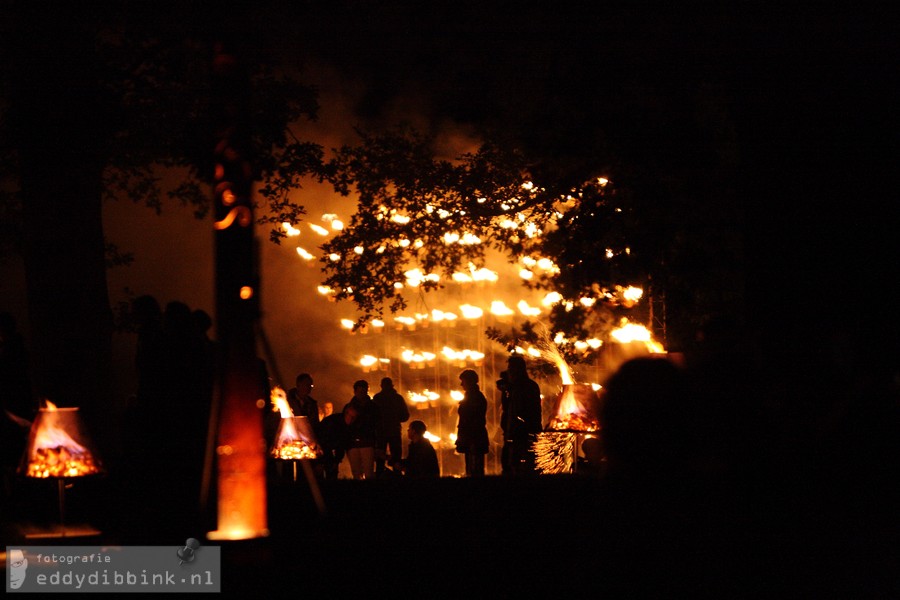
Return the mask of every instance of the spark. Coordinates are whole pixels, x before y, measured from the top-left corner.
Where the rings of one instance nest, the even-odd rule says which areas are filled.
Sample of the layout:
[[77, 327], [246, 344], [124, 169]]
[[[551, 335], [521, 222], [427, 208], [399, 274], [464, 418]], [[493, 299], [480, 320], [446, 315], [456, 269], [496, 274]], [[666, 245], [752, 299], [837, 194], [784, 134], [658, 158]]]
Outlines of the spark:
[[575, 457], [575, 448], [578, 434], [566, 432], [556, 432], [548, 431], [538, 433], [532, 446], [535, 456], [535, 466], [543, 474], [571, 473]]

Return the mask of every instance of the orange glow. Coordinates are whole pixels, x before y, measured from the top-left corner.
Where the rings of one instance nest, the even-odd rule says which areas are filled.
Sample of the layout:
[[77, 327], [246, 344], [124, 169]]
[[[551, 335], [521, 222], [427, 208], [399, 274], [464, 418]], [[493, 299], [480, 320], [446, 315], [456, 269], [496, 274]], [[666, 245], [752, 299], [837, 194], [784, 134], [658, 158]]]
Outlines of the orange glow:
[[250, 209], [245, 206], [236, 206], [230, 210], [228, 214], [221, 220], [214, 223], [214, 229], [219, 230], [223, 230], [228, 228], [237, 220], [239, 225], [242, 227], [246, 227], [250, 225], [252, 219]]
[[611, 337], [616, 341], [623, 344], [634, 342], [642, 342], [650, 353], [665, 353], [665, 350], [660, 343], [652, 339], [652, 334], [645, 326], [629, 322], [627, 318], [623, 318], [620, 323], [619, 327], [611, 332]]
[[502, 301], [496, 300], [491, 303], [491, 307], [490, 312], [497, 316], [509, 316], [514, 314], [514, 311], [507, 307]]
[[37, 478], [68, 478], [99, 474], [101, 470], [100, 464], [92, 451], [87, 445], [86, 437], [81, 431], [77, 408], [67, 408], [59, 409], [51, 402], [45, 401], [46, 407], [40, 409], [32, 425], [21, 470], [26, 477]]
[[242, 286], [239, 293], [240, 299], [247, 300], [253, 297], [254, 291], [252, 287], [248, 286]]
[[548, 425], [548, 429], [559, 431], [595, 432], [600, 430], [599, 411], [596, 392], [592, 385], [586, 384], [570, 384], [564, 385], [556, 400], [556, 406], [551, 420]]
[[270, 393], [270, 400], [273, 412], [279, 412], [282, 419], [293, 417], [293, 413], [287, 400], [286, 393], [280, 386], [274, 386]]
[[283, 460], [295, 460], [314, 459], [320, 456], [322, 452], [317, 443], [312, 430], [312, 426], [307, 417], [302, 416], [298, 417], [290, 417], [281, 419], [271, 454], [273, 458]]
[[219, 421], [218, 444], [218, 514], [217, 529], [206, 534], [210, 540], [242, 540], [268, 536], [265, 461], [265, 442], [256, 402], [256, 382], [244, 374], [230, 371], [225, 376], [224, 389], [229, 391], [224, 394]]

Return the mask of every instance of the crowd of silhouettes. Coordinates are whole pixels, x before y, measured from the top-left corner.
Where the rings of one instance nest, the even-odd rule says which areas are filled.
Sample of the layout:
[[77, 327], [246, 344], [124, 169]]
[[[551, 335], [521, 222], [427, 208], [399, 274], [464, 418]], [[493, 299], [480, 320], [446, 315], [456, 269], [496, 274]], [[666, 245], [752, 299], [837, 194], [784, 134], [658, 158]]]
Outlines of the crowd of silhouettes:
[[[405, 401], [388, 377], [382, 378], [380, 392], [373, 398], [368, 395], [369, 385], [366, 380], [356, 380], [353, 385], [353, 395], [340, 412], [331, 412], [319, 420], [319, 403], [309, 395], [312, 385], [312, 376], [302, 372], [296, 379], [297, 386], [286, 394], [293, 417], [307, 418], [322, 456], [311, 460], [316, 476], [328, 481], [338, 479], [341, 475], [340, 466], [346, 458], [351, 478], [358, 480], [401, 476], [416, 477], [440, 477], [440, 467], [436, 451], [425, 435], [428, 426], [421, 420], [412, 421], [407, 428], [408, 445], [407, 456], [403, 456], [401, 424], [409, 420], [410, 414]], [[471, 452], [480, 459], [480, 472], [477, 461], [473, 459], [472, 474], [484, 474], [484, 456], [487, 452], [487, 434], [485, 424], [486, 401], [478, 388], [476, 374], [473, 387], [469, 385], [469, 404], [463, 404], [463, 414], [471, 413], [462, 427], [472, 441]], [[267, 418], [266, 435], [270, 450], [276, 442], [275, 438], [281, 416], [276, 410]], [[468, 371], [460, 376], [470, 383], [473, 371]], [[279, 474], [278, 465], [274, 465], [269, 474]], [[277, 458], [269, 463], [278, 463]], [[332, 404], [325, 401], [322, 406]]]
[[131, 314], [137, 335], [135, 362], [137, 374], [137, 389], [126, 410], [125, 451], [128, 462], [127, 469], [136, 487], [158, 490], [168, 485], [176, 486], [185, 495], [185, 505], [196, 505], [200, 490], [213, 396], [216, 358], [215, 342], [208, 336], [213, 321], [204, 310], [193, 310], [183, 302], [171, 301], [162, 308], [154, 296], [144, 295], [133, 299]]

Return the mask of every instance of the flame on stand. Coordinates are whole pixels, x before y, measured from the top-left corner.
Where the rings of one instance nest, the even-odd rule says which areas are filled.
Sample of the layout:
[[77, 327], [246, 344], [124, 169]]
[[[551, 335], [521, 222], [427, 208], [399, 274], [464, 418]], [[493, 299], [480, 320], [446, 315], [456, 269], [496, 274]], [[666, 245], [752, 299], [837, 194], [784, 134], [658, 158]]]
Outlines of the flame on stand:
[[97, 474], [101, 473], [101, 467], [93, 452], [88, 448], [81, 434], [77, 408], [68, 408], [58, 409], [51, 401], [45, 400], [46, 406], [40, 410], [32, 425], [26, 452], [20, 469], [26, 477], [41, 478], [54, 478], [77, 477]]
[[551, 340], [548, 332], [543, 330], [535, 348], [543, 359], [555, 365], [559, 372], [563, 386], [556, 398], [551, 417], [547, 430], [560, 431], [594, 432], [600, 430], [598, 399], [596, 392], [590, 384], [576, 384], [572, 372], [556, 344]]
[[311, 425], [307, 417], [295, 417], [291, 409], [284, 391], [281, 387], [275, 386], [270, 393], [270, 399], [273, 406], [273, 411], [281, 413], [281, 419], [271, 454], [275, 459], [286, 460], [314, 459], [322, 454], [312, 431]]

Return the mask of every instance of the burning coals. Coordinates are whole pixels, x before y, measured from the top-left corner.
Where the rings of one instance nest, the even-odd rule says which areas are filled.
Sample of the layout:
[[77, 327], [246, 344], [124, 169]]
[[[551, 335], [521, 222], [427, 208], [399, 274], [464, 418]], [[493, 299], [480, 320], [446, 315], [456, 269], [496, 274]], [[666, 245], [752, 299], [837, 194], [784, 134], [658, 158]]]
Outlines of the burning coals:
[[25, 476], [37, 478], [49, 478], [76, 477], [99, 474], [101, 471], [90, 453], [71, 449], [63, 446], [52, 448], [38, 448], [27, 464]]
[[46, 408], [41, 409], [32, 425], [27, 448], [19, 470], [27, 477], [40, 478], [59, 478], [78, 477], [98, 474], [102, 472], [102, 468], [94, 453], [88, 447], [86, 437], [81, 432], [77, 408], [68, 408], [58, 409], [48, 400]]

